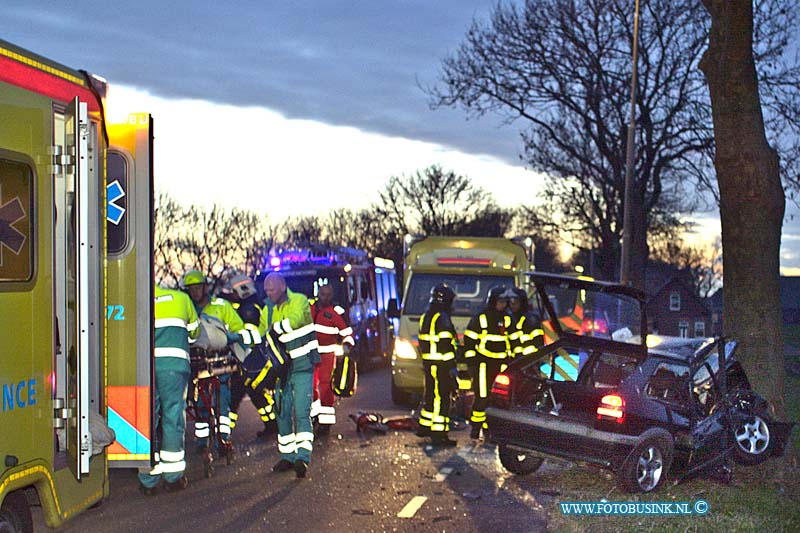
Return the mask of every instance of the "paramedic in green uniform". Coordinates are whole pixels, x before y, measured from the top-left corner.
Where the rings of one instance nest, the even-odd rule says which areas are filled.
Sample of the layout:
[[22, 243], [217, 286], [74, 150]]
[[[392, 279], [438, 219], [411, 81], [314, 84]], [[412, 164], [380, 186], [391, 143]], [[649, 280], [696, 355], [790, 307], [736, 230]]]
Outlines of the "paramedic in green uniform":
[[273, 467], [274, 473], [295, 469], [297, 477], [305, 477], [312, 451], [314, 435], [310, 415], [313, 392], [313, 377], [315, 365], [319, 363], [318, 342], [307, 296], [288, 290], [284, 279], [280, 274], [273, 272], [264, 279], [264, 287], [267, 299], [261, 313], [259, 330], [263, 337], [271, 330], [278, 335], [279, 342], [283, 343], [291, 359], [290, 371], [284, 383], [279, 383], [276, 393], [278, 437], [278, 448], [281, 458]]
[[191, 375], [189, 352], [189, 344], [199, 336], [199, 322], [193, 303], [185, 293], [155, 286], [155, 380], [154, 409], [157, 427], [152, 429], [154, 435], [160, 434], [155, 455], [156, 462], [150, 472], [139, 472], [140, 488], [145, 496], [154, 494], [163, 477], [166, 491], [176, 491], [185, 488], [187, 483], [184, 473], [186, 467], [184, 446], [185, 416], [188, 383]]

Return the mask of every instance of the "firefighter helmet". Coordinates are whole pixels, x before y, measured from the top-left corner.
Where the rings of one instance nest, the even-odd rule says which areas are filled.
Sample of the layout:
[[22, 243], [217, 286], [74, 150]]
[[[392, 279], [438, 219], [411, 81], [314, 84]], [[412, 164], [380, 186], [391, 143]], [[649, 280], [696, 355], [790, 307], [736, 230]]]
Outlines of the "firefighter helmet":
[[528, 307], [528, 301], [529, 299], [527, 293], [524, 289], [518, 287], [514, 287], [510, 290], [514, 293], [512, 297], [520, 300], [521, 308], [526, 311]]
[[232, 290], [240, 300], [245, 300], [256, 294], [257, 291], [256, 286], [252, 279], [242, 274], [237, 274], [231, 278], [229, 282]]
[[488, 293], [487, 300], [487, 308], [493, 308], [498, 300], [507, 298], [505, 286], [495, 286], [490, 289]]
[[205, 277], [199, 270], [188, 270], [184, 275], [181, 281], [181, 288], [188, 288], [189, 286], [205, 284], [208, 282]]
[[432, 304], [440, 304], [449, 309], [450, 308], [455, 297], [455, 292], [445, 284], [439, 284], [432, 288], [429, 302]]

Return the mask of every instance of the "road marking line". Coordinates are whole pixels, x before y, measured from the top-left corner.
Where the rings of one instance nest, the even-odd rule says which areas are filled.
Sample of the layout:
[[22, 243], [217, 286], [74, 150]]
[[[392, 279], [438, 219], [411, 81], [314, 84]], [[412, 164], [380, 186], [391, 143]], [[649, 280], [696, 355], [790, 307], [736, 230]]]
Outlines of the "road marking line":
[[421, 496], [414, 496], [397, 515], [397, 517], [402, 518], [412, 518], [415, 514], [427, 500], [427, 497]]
[[435, 482], [443, 482], [447, 477], [451, 472], [452, 474], [453, 468], [451, 467], [442, 467], [436, 475], [434, 479]]

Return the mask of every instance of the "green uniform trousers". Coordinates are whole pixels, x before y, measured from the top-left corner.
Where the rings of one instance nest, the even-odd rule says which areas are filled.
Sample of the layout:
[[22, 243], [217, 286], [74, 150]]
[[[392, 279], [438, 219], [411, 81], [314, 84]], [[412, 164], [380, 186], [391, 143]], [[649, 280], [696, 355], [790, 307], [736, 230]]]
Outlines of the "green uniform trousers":
[[185, 467], [184, 435], [186, 422], [185, 414], [188, 385], [191, 373], [189, 362], [180, 358], [168, 357], [161, 357], [155, 359], [155, 379], [154, 410], [157, 427], [153, 428], [152, 436], [160, 436], [156, 443], [156, 465], [148, 472], [139, 472], [139, 479], [142, 485], [149, 488], [155, 487], [162, 477], [169, 483], [177, 481], [184, 475]]

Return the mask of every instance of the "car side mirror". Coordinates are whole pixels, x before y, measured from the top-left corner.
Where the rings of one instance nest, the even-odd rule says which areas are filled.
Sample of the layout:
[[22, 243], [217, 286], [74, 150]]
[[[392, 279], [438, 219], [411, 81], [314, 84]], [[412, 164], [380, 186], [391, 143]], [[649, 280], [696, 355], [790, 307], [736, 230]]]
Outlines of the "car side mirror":
[[388, 301], [387, 308], [387, 316], [390, 318], [400, 318], [401, 314], [399, 309], [398, 302], [396, 298], [392, 298]]

